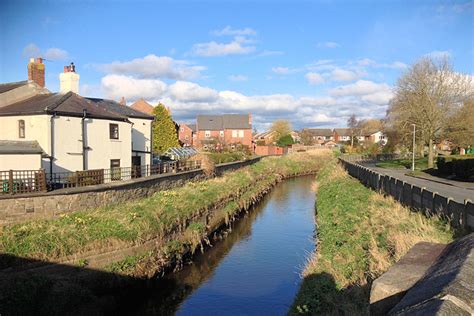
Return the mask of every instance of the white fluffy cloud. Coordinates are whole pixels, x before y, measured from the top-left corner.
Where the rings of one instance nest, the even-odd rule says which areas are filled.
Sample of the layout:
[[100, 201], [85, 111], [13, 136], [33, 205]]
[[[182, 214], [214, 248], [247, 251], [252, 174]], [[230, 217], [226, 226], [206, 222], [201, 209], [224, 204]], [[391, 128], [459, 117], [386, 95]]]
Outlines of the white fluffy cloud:
[[29, 43], [23, 50], [23, 56], [27, 58], [38, 57], [42, 57], [48, 60], [55, 61], [64, 60], [68, 58], [68, 52], [62, 49], [58, 48], [49, 48], [44, 51], [39, 48], [36, 44], [32, 43]]
[[214, 41], [204, 43], [200, 43], [193, 45], [191, 52], [194, 55], [205, 57], [215, 57], [233, 55], [239, 55], [252, 53], [256, 50], [255, 46], [250, 45], [253, 41], [248, 39], [243, 36], [235, 36], [231, 42], [225, 43], [218, 43]]
[[141, 58], [137, 58], [130, 61], [115, 61], [109, 64], [98, 65], [98, 68], [108, 73], [124, 75], [129, 75], [140, 78], [162, 78], [179, 80], [196, 78], [200, 76], [202, 71], [206, 69], [205, 67], [193, 65], [184, 60], [176, 60], [167, 56], [158, 56], [151, 54]]
[[272, 72], [273, 72], [277, 74], [288, 74], [290, 71], [291, 70], [287, 67], [274, 67], [272, 68]]
[[216, 30], [212, 32], [213, 35], [220, 36], [232, 36], [257, 35], [256, 31], [249, 27], [241, 29], [234, 29], [230, 26], [226, 26], [224, 29], [220, 30]]
[[342, 69], [340, 68], [335, 68], [331, 73], [331, 79], [337, 81], [351, 81], [355, 80], [359, 78], [359, 76], [356, 72], [349, 70]]
[[267, 126], [274, 120], [280, 118], [291, 118], [293, 125], [297, 128], [312, 126], [344, 126], [348, 116], [355, 112], [360, 118], [377, 117], [384, 117], [386, 107], [392, 95], [389, 85], [362, 80], [330, 90], [328, 96], [307, 96], [297, 98], [289, 94], [277, 94], [248, 96], [238, 92], [229, 90], [219, 91], [188, 81], [178, 81], [172, 84], [167, 84], [158, 79], [141, 79], [128, 76], [110, 74], [103, 78], [101, 84], [103, 93], [109, 98], [119, 100], [123, 95], [130, 103], [142, 97], [154, 104], [161, 102], [171, 107], [175, 119], [179, 121], [194, 121], [197, 114], [242, 113], [252, 113], [254, 125], [261, 130]]
[[324, 79], [320, 74], [316, 73], [308, 72], [305, 76], [308, 81], [309, 84], [314, 85], [318, 85], [324, 83], [325, 80]]

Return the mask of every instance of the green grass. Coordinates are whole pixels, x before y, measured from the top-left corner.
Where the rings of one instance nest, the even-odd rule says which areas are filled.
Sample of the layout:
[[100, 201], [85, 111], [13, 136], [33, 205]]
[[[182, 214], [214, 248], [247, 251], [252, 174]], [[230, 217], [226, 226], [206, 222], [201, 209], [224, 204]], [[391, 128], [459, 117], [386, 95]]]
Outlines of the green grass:
[[452, 240], [453, 233], [447, 223], [437, 218], [427, 218], [419, 213], [414, 213], [403, 207], [391, 198], [385, 197], [367, 188], [351, 177], [339, 166], [334, 163], [330, 163], [318, 173], [317, 211], [317, 222], [318, 244], [317, 251], [309, 261], [304, 273], [303, 283], [290, 311], [291, 315], [307, 314], [354, 315], [368, 314], [370, 288], [372, 280], [378, 277], [405, 254], [412, 245], [421, 240], [446, 243]]
[[[411, 169], [412, 164], [412, 160], [410, 159], [393, 159], [395, 160], [391, 160], [379, 162], [375, 165], [378, 167], [390, 169]], [[415, 170], [424, 170], [428, 169], [428, 160], [427, 156], [422, 158], [416, 158], [415, 161]]]
[[[0, 237], [0, 252], [20, 257], [51, 260], [74, 254], [79, 256], [85, 252], [106, 247], [125, 247], [140, 244], [154, 238], [165, 238], [175, 232], [184, 232], [187, 228], [194, 234], [202, 233], [203, 225], [192, 221], [201, 218], [203, 213], [213, 211], [214, 206], [227, 205], [224, 209], [226, 218], [231, 216], [238, 208], [246, 205], [246, 198], [250, 198], [282, 177], [286, 177], [300, 173], [315, 172], [330, 159], [328, 153], [324, 156], [316, 156], [310, 153], [299, 153], [282, 157], [268, 157], [250, 166], [225, 174], [221, 177], [198, 182], [190, 182], [181, 187], [156, 193], [151, 197], [123, 204], [72, 213], [51, 220], [38, 220], [2, 227]], [[0, 261], [0, 268], [11, 263]], [[170, 244], [170, 251], [174, 249]]]
[[210, 152], [205, 154], [216, 164], [226, 163], [231, 162], [240, 161], [248, 159], [252, 156], [242, 151], [237, 151], [233, 152]]

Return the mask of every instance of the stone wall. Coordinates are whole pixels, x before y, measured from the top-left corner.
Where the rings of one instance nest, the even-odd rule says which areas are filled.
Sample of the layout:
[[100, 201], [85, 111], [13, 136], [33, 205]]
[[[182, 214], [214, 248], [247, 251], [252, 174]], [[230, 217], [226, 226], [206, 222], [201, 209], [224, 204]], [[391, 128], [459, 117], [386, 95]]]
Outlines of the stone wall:
[[[22, 222], [31, 219], [46, 218], [53, 218], [65, 213], [96, 208], [101, 206], [118, 204], [137, 199], [148, 197], [159, 191], [181, 186], [186, 182], [204, 179], [205, 177], [203, 170], [195, 170], [172, 174], [164, 174], [118, 182], [75, 188], [62, 189], [50, 192], [33, 194], [26, 196], [14, 195], [0, 196], [0, 225]], [[234, 170], [257, 162], [262, 158], [259, 157], [245, 161], [234, 162], [217, 165], [215, 171], [216, 175], [220, 175], [224, 172]]]
[[429, 212], [429, 213], [441, 215], [449, 218], [453, 226], [463, 228], [474, 231], [474, 203], [470, 200], [466, 200], [462, 203], [454, 201], [452, 197], [446, 197], [442, 196], [436, 192], [432, 192], [423, 187], [419, 187], [395, 178], [385, 175], [379, 173], [361, 165], [356, 162], [339, 158], [340, 162], [350, 175], [356, 178], [365, 185], [377, 191], [390, 195], [403, 204], [411, 208]]

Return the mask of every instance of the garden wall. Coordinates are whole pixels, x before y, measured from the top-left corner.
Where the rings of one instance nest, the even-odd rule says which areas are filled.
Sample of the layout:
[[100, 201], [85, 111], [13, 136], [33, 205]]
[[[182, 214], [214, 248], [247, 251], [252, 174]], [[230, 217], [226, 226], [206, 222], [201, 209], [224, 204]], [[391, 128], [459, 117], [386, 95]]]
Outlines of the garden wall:
[[[53, 218], [65, 213], [95, 208], [102, 206], [118, 204], [137, 199], [148, 197], [161, 190], [166, 190], [175, 187], [182, 186], [185, 182], [203, 179], [206, 177], [202, 169], [172, 174], [164, 174], [118, 182], [83, 187], [63, 189], [45, 193], [38, 193], [26, 195], [8, 195], [0, 197], [0, 225], [16, 223], [31, 219], [40, 218]], [[215, 171], [216, 175], [220, 175], [224, 172], [234, 170], [254, 163], [259, 161], [262, 157], [258, 157], [247, 161], [234, 162], [217, 165]]]
[[350, 175], [358, 179], [362, 183], [375, 190], [390, 195], [403, 204], [408, 207], [447, 217], [451, 220], [451, 226], [458, 228], [463, 228], [474, 232], [474, 203], [470, 200], [466, 200], [462, 203], [457, 202], [451, 197], [442, 196], [436, 192], [432, 192], [423, 187], [419, 187], [390, 176], [384, 175], [363, 166], [354, 161], [349, 161], [339, 157], [340, 162]]

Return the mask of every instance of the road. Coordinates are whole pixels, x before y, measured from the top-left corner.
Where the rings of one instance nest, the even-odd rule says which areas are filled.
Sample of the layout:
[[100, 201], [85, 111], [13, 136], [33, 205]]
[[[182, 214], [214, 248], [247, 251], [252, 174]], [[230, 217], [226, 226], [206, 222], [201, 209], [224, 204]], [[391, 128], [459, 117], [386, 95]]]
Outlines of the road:
[[376, 167], [374, 163], [361, 163], [365, 166], [382, 174], [390, 176], [414, 185], [424, 187], [428, 190], [439, 194], [446, 197], [452, 197], [456, 202], [463, 203], [466, 198], [474, 201], [474, 185], [470, 183], [465, 183], [457, 181], [447, 180], [443, 179], [438, 182], [426, 179], [416, 178], [405, 174], [409, 171], [406, 169], [388, 169]]

